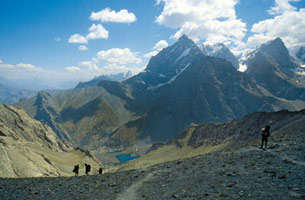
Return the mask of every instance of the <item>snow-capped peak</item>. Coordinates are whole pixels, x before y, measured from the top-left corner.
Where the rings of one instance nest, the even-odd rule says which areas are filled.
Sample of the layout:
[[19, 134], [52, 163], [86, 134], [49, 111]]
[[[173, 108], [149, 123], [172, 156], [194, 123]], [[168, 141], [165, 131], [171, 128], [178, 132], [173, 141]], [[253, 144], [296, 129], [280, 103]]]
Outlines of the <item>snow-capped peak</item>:
[[213, 45], [207, 44], [208, 45], [203, 44], [199, 46], [199, 48], [202, 52], [204, 55], [214, 57], [220, 58], [224, 59], [229, 62], [237, 69], [239, 68], [239, 64], [237, 59], [234, 55], [225, 45], [221, 43], [218, 43]]

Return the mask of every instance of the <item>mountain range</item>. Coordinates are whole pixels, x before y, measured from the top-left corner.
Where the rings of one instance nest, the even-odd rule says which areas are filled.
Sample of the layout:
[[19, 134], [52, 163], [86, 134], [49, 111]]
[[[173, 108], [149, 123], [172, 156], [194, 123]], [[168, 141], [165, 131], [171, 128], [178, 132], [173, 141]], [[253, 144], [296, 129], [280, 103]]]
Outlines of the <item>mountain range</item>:
[[217, 45], [210, 52], [209, 47], [199, 47], [184, 34], [175, 44], [164, 49], [155, 56], [151, 58], [145, 70], [137, 75], [121, 82], [106, 80], [96, 81], [92, 86], [80, 87], [57, 94], [50, 94], [46, 92], [41, 92], [35, 97], [18, 103], [33, 117], [48, 124], [57, 134], [61, 138], [67, 139], [73, 143], [92, 150], [96, 150], [105, 146], [117, 148], [135, 145], [142, 140], [153, 142], [170, 140], [193, 123], [198, 124], [204, 122], [223, 122], [241, 117], [255, 111], [277, 111], [282, 109], [297, 110], [305, 108], [305, 101], [304, 97], [305, 81], [304, 76], [295, 73], [302, 69], [290, 55], [282, 40], [278, 38], [260, 46], [256, 50], [249, 53], [243, 63], [248, 68], [244, 73], [237, 71], [236, 59], [232, 60], [228, 49], [222, 45]]

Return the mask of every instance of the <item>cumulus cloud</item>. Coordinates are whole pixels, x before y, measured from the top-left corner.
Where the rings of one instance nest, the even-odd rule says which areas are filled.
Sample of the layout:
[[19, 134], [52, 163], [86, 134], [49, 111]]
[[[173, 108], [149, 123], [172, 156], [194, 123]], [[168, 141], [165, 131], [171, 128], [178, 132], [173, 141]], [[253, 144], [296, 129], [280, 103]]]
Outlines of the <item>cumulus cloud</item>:
[[160, 52], [158, 51], [151, 51], [151, 52], [144, 54], [143, 57], [148, 58], [149, 58], [158, 54]]
[[238, 0], [216, 0], [212, 1], [208, 0], [157, 0], [157, 4], [164, 3], [164, 8], [161, 14], [157, 17], [156, 22], [162, 25], [179, 30], [171, 37], [176, 38], [180, 38], [183, 34], [187, 34], [191, 38], [196, 41], [203, 39], [209, 43], [216, 43], [221, 42], [227, 45], [232, 44], [239, 44], [245, 35], [246, 29], [246, 24], [236, 17], [234, 6], [238, 3]]
[[[305, 46], [305, 36], [304, 32], [305, 28], [305, 10], [304, 8], [297, 10], [296, 8], [289, 4], [291, 7], [287, 6], [286, 10], [279, 6], [278, 1], [276, 1], [276, 6], [272, 8], [279, 8], [277, 14], [280, 13], [282, 14], [277, 15], [273, 18], [264, 20], [257, 23], [253, 25], [251, 31], [254, 34], [248, 38], [248, 44], [250, 47], [254, 47], [262, 43], [275, 38], [280, 37], [285, 43], [287, 47], [298, 46]], [[289, 1], [281, 1], [284, 2], [289, 3]]]
[[90, 18], [92, 20], [98, 20], [102, 22], [107, 22], [126, 23], [131, 23], [136, 21], [137, 19], [134, 13], [130, 12], [127, 11], [129, 10], [123, 9], [118, 12], [115, 11], [110, 9], [111, 8], [106, 8], [98, 12], [92, 12]]
[[98, 57], [88, 61], [84, 61], [72, 66], [67, 67], [63, 69], [48, 69], [36, 66], [32, 64], [24, 63], [19, 63], [15, 65], [3, 63], [0, 59], [0, 79], [9, 80], [8, 84], [21, 89], [41, 90], [46, 89], [66, 89], [75, 87], [76, 84], [81, 81], [87, 81], [91, 80], [95, 77], [104, 74], [112, 74], [131, 71], [133, 75], [136, 74], [143, 70], [144, 66], [138, 65], [141, 63], [141, 59], [137, 58], [137, 53], [133, 53], [127, 48], [123, 49], [111, 49], [107, 51], [101, 51], [98, 53]]
[[301, 0], [275, 0], [275, 6], [270, 8], [270, 10], [268, 10], [269, 14], [274, 15], [283, 14], [285, 12], [290, 11], [294, 11], [297, 9], [288, 2], [297, 2]]
[[158, 51], [160, 51], [164, 48], [168, 47], [168, 45], [167, 41], [163, 40], [161, 40], [155, 44], [154, 49]]
[[86, 37], [79, 34], [75, 34], [71, 35], [68, 41], [70, 43], [84, 43], [84, 44], [88, 43], [88, 41]]
[[97, 24], [93, 24], [89, 29], [89, 33], [86, 37], [88, 38], [86, 39], [101, 39], [99, 38], [107, 39], [108, 37], [108, 32], [101, 24], [95, 25]]
[[100, 24], [92, 24], [92, 25], [88, 30], [88, 34], [85, 36], [81, 36], [83, 35], [77, 34], [71, 35], [69, 39], [69, 43], [74, 43], [87, 44], [88, 42], [88, 40], [101, 39], [107, 39], [108, 37], [108, 31]]
[[77, 72], [81, 70], [79, 67], [73, 66], [69, 66], [71, 67], [67, 67], [64, 69], [70, 72]]
[[161, 41], [157, 42], [153, 48], [153, 51], [150, 52], [143, 55], [144, 56], [142, 57], [149, 58], [156, 55], [164, 48], [168, 47], [168, 45], [167, 41], [163, 40], [159, 40]]
[[138, 64], [142, 62], [142, 60], [141, 59], [137, 57], [137, 53], [132, 52], [129, 48], [119, 49], [121, 48], [114, 48], [104, 51], [99, 51], [97, 54], [97, 59], [101, 61], [105, 61], [108, 63], [115, 63], [125, 65], [123, 64], [133, 63]]
[[90, 80], [96, 76], [103, 74], [103, 70], [94, 63], [90, 61], [80, 62], [77, 66], [71, 66], [64, 69], [58, 69], [56, 70], [52, 69], [48, 69], [36, 66], [31, 64], [21, 63], [15, 65], [9, 64], [0, 63], [0, 77], [4, 79], [10, 85], [16, 87], [20, 89], [41, 90], [46, 89], [66, 89], [74, 87], [78, 82], [82, 81], [86, 81]]
[[87, 46], [83, 45], [80, 45], [79, 48], [79, 50], [84, 51], [88, 50]]

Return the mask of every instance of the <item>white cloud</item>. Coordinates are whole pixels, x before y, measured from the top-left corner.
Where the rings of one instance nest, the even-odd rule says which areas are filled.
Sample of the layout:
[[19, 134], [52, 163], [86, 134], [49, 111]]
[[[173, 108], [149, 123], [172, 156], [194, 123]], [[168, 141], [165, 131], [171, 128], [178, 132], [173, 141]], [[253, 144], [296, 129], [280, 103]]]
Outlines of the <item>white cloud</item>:
[[102, 39], [100, 38], [107, 39], [108, 37], [108, 32], [101, 24], [95, 25], [97, 24], [93, 24], [89, 29], [89, 34], [85, 37], [88, 39]]
[[168, 45], [167, 41], [163, 40], [161, 40], [155, 44], [154, 49], [158, 51], [160, 51], [164, 48], [168, 47]]
[[269, 14], [274, 15], [283, 14], [285, 12], [290, 11], [294, 11], [297, 9], [288, 2], [297, 2], [301, 0], [275, 0], [275, 5], [273, 8], [272, 6], [270, 10], [268, 10]]
[[213, 0], [215, 1], [207, 0], [157, 0], [158, 5], [159, 4], [164, 1], [164, 8], [161, 14], [157, 17], [156, 22], [162, 25], [175, 29], [180, 29], [171, 37], [176, 38], [180, 38], [183, 34], [187, 34], [191, 38], [196, 41], [203, 39], [210, 43], [222, 42], [228, 44], [234, 44], [236, 45], [240, 43], [245, 35], [246, 29], [246, 24], [240, 20], [236, 18], [235, 10], [235, 6], [238, 2], [238, 0]]
[[60, 42], [61, 40], [61, 38], [60, 37], [56, 37], [54, 40], [57, 42]]
[[71, 67], [67, 67], [64, 69], [70, 72], [77, 72], [81, 70], [79, 67], [73, 66], [69, 66]]
[[111, 8], [106, 8], [98, 12], [92, 12], [90, 18], [92, 20], [99, 20], [102, 22], [108, 22], [125, 23], [129, 23], [134, 22], [137, 20], [135, 14], [131, 12], [127, 12], [129, 11], [125, 9], [123, 9], [118, 12], [115, 11], [110, 9]]
[[[117, 49], [111, 49], [108, 51], [104, 51], [104, 56], [102, 60], [108, 63], [100, 63], [98, 59], [94, 59], [90, 61], [84, 61], [74, 66], [70, 66], [63, 69], [52, 70], [39, 67], [31, 64], [21, 63], [15, 65], [3, 63], [0, 59], [0, 77], [6, 79], [4, 80], [9, 80], [9, 85], [13, 85], [21, 89], [41, 90], [46, 89], [66, 89], [74, 87], [78, 82], [83, 81], [87, 81], [91, 80], [95, 77], [104, 74], [112, 74], [131, 71], [133, 74], [137, 74], [145, 68], [144, 66], [139, 66], [141, 59], [136, 57], [136, 53], [132, 53], [129, 49], [121, 49], [123, 53], [118, 53]], [[120, 55], [123, 57], [120, 61], [118, 57]], [[113, 54], [114, 58], [109, 57]], [[126, 56], [132, 56], [127, 59]]]
[[80, 45], [79, 48], [79, 50], [84, 51], [88, 50], [87, 46], [83, 45]]
[[305, 9], [303, 8], [299, 10], [289, 9], [285, 11], [280, 15], [278, 15], [273, 18], [261, 21], [253, 25], [251, 30], [254, 34], [248, 38], [248, 44], [250, 47], [254, 47], [262, 43], [275, 38], [280, 37], [284, 42], [287, 47], [298, 46], [305, 46]]
[[158, 54], [160, 52], [158, 51], [152, 51], [148, 53], [143, 55], [143, 57], [148, 58], [149, 58]]
[[164, 48], [168, 47], [168, 45], [167, 41], [163, 40], [159, 40], [161, 41], [157, 42], [153, 48], [153, 51], [150, 52], [143, 55], [144, 56], [142, 57], [149, 58], [156, 55]]
[[75, 34], [71, 35], [69, 39], [69, 43], [86, 43], [84, 44], [88, 43], [88, 41], [86, 37], [79, 34]]
[[31, 64], [28, 64], [20, 63], [15, 66], [18, 68], [23, 69], [31, 71], [39, 70], [37, 67]]
[[132, 52], [129, 48], [119, 49], [121, 48], [113, 48], [106, 51], [99, 51], [97, 54], [97, 59], [101, 61], [105, 61], [108, 63], [115, 63], [124, 65], [125, 64], [131, 63], [138, 64], [142, 62], [142, 60], [141, 59], [137, 57], [137, 53]]
[[[88, 33], [86, 36], [86, 37], [79, 34], [75, 34], [70, 37], [69, 39], [69, 43], [74, 43], [87, 44], [88, 42], [88, 40], [101, 39], [107, 39], [108, 37], [108, 31], [100, 24], [91, 24], [93, 25], [89, 28]], [[82, 49], [78, 48], [81, 50], [84, 50], [83, 46]]]
[[0, 64], [4, 63], [3, 62], [0, 58]]
[[98, 71], [99, 69], [99, 68], [96, 63], [95, 63], [91, 61], [84, 61], [82, 62], [78, 65], [84, 68], [86, 68], [92, 71]]

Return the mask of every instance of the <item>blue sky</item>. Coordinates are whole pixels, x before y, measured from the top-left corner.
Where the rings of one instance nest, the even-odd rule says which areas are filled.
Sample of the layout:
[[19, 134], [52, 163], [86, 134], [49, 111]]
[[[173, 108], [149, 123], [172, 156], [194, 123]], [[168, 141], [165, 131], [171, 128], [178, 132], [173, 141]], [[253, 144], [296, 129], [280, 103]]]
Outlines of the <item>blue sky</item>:
[[281, 37], [288, 47], [305, 46], [305, 0], [213, 0], [97, 0], [0, 0], [0, 80], [9, 84], [18, 83], [29, 89], [33, 89], [60, 88], [70, 88], [79, 81], [85, 81], [102, 74], [125, 72], [129, 70], [136, 73], [144, 69], [151, 55], [154, 55], [163, 48], [174, 43], [182, 34], [186, 34], [197, 43], [214, 43], [221, 42], [230, 47], [235, 54], [254, 47], [276, 37]]

